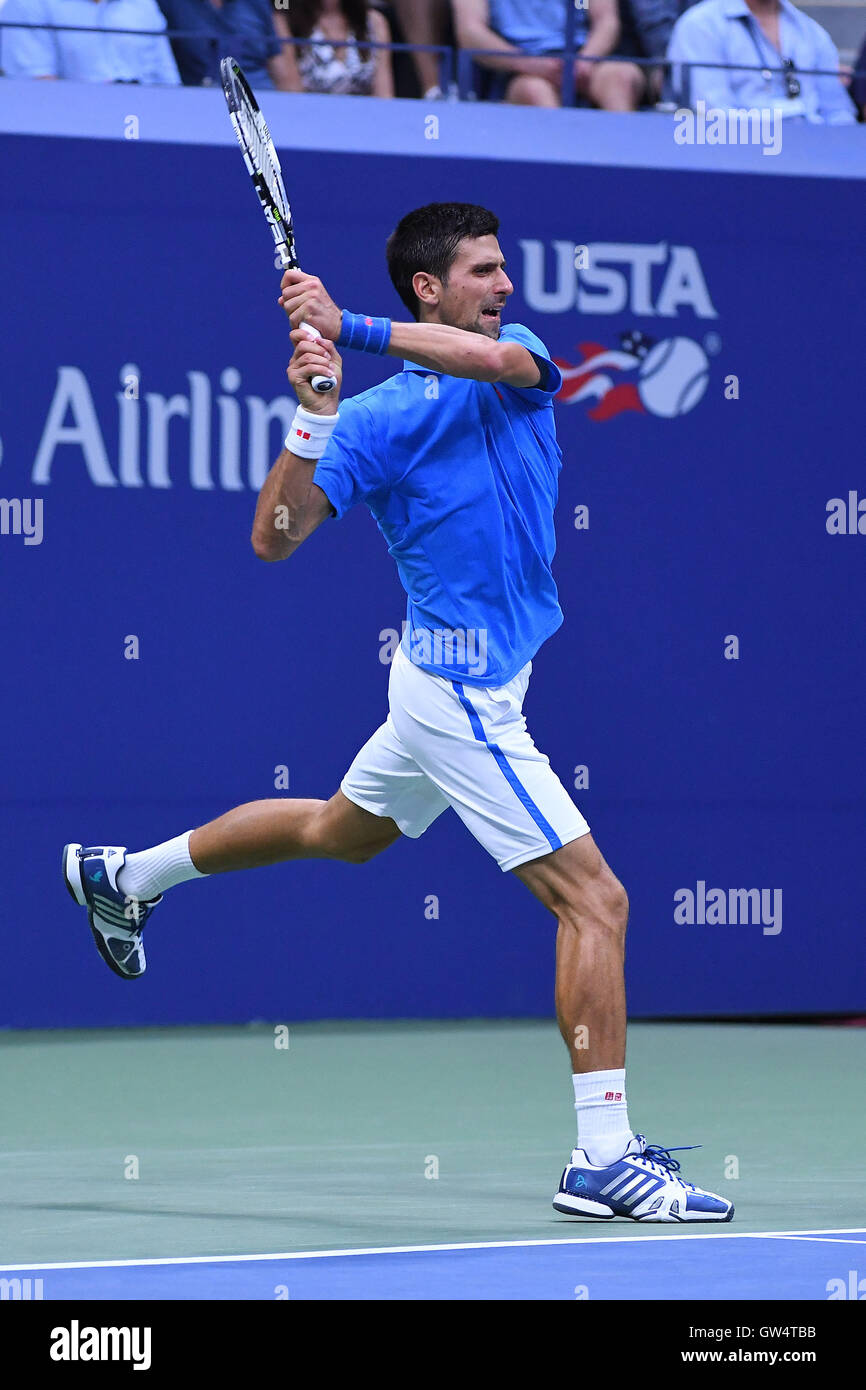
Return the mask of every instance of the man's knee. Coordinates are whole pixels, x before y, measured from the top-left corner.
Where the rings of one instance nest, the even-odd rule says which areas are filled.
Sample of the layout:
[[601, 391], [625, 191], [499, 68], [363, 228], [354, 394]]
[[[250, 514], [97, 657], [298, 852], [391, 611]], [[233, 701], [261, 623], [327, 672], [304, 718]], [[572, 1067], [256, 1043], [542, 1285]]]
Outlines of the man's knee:
[[393, 821], [362, 810], [339, 794], [321, 807], [311, 828], [311, 841], [318, 855], [352, 864], [364, 864], [395, 842], [401, 835]]
[[620, 63], [599, 64], [590, 81], [590, 94], [592, 102], [601, 109], [616, 110], [637, 110], [645, 92], [646, 82], [641, 70], [632, 64]]
[[568, 878], [553, 885], [550, 899], [546, 904], [559, 920], [569, 922], [580, 930], [593, 929], [611, 933], [621, 940], [625, 938], [629, 913], [629, 899], [624, 886], [606, 865], [595, 876], [577, 881]]
[[625, 887], [609, 870], [591, 887], [565, 893], [560, 915], [573, 921], [576, 926], [604, 930], [624, 940], [628, 921], [629, 902]]
[[626, 933], [629, 916], [629, 901], [627, 893], [622, 883], [614, 877], [606, 892], [607, 906], [607, 915], [613, 929], [624, 939]]
[[506, 103], [550, 107], [559, 106], [559, 96], [551, 84], [544, 77], [521, 75], [512, 80], [507, 89]]

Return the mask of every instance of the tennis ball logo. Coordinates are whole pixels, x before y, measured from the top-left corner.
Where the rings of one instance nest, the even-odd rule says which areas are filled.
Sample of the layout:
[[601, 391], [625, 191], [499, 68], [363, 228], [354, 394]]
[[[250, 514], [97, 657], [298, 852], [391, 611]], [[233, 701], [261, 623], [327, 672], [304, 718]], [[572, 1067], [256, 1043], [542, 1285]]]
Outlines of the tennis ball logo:
[[709, 378], [709, 363], [703, 348], [690, 338], [674, 337], [655, 344], [642, 360], [638, 375], [638, 391], [641, 401], [648, 412], [666, 418], [672, 418], [690, 412], [699, 402], [705, 393]]

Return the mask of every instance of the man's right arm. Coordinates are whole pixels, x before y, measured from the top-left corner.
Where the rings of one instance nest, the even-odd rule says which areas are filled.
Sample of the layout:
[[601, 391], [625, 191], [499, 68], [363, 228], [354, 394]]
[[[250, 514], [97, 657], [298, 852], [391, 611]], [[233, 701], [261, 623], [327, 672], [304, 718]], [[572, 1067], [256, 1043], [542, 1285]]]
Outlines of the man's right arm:
[[331, 514], [332, 508], [327, 496], [311, 479], [318, 460], [302, 458], [284, 448], [268, 475], [259, 495], [251, 538], [255, 555], [264, 561], [273, 562], [285, 559]]
[[[262, 560], [272, 562], [287, 558], [333, 511], [326, 493], [312, 481], [319, 458], [303, 457], [285, 447], [265, 480], [258, 498], [251, 539], [255, 554]], [[332, 342], [319, 338], [314, 340], [297, 328], [291, 334], [295, 349], [287, 373], [301, 406], [314, 415], [328, 418], [336, 416], [342, 377], [342, 361]], [[333, 375], [338, 383], [331, 393], [318, 394], [313, 390], [311, 382], [316, 375]], [[314, 432], [315, 420], [308, 427]]]

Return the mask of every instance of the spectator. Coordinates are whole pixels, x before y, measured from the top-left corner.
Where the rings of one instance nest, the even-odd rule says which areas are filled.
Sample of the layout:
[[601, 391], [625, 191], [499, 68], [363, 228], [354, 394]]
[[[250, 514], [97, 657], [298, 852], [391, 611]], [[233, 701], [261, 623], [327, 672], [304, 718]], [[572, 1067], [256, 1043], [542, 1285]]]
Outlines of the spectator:
[[220, 85], [219, 63], [224, 56], [233, 55], [253, 88], [292, 89], [289, 64], [279, 41], [269, 0], [159, 0], [170, 29], [196, 36], [173, 39], [173, 48], [183, 82], [187, 85]]
[[[743, 64], [743, 69], [692, 67], [690, 80], [687, 70], [675, 69], [674, 85], [688, 106], [704, 100], [708, 109], [778, 109], [783, 116], [841, 125], [855, 120], [855, 111], [839, 77], [839, 54], [828, 33], [813, 19], [797, 9], [789, 0], [703, 0], [678, 18], [667, 53], [673, 63], [712, 61], [724, 64]], [[808, 76], [807, 69], [826, 69], [828, 76]]]
[[281, 36], [316, 40], [310, 44], [286, 48], [287, 61], [292, 74], [292, 90], [316, 93], [394, 96], [394, 82], [389, 50], [365, 48], [364, 42], [390, 43], [390, 31], [386, 18], [364, 0], [291, 0], [291, 28], [282, 6], [276, 11], [277, 27]]
[[[164, 31], [167, 24], [155, 0], [8, 0], [2, 11], [2, 65], [6, 76], [85, 81], [176, 85], [181, 82], [168, 39], [158, 34], [138, 36], [113, 32], [119, 30]], [[5, 27], [16, 21], [25, 24], [80, 26], [97, 32], [43, 29], [17, 29]]]
[[[458, 45], [465, 49], [496, 50], [504, 56], [481, 57], [476, 60], [481, 66], [493, 69], [497, 73], [487, 96], [519, 104], [554, 106], [560, 105], [566, 8], [562, 0], [453, 0], [454, 19]], [[586, 101], [606, 110], [635, 110], [642, 99], [647, 85], [640, 68], [627, 61], [598, 63], [585, 60], [614, 55], [621, 32], [616, 0], [589, 0], [588, 9], [575, 7], [575, 38], [580, 47], [574, 70], [576, 90]]]

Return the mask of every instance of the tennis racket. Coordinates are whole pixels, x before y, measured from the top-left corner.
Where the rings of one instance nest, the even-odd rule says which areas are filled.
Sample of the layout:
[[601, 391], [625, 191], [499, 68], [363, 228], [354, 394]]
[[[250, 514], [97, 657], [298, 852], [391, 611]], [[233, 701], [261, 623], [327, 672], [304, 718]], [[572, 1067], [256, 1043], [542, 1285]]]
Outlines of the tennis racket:
[[[231, 57], [224, 57], [220, 63], [223, 88], [231, 121], [246, 165], [274, 239], [283, 268], [299, 268], [292, 216], [282, 177], [279, 161], [267, 126], [255, 96], [237, 62]], [[322, 393], [333, 390], [337, 384], [335, 377], [318, 375], [310, 381], [315, 391]], [[311, 326], [302, 322], [301, 328], [313, 338], [322, 336]]]

